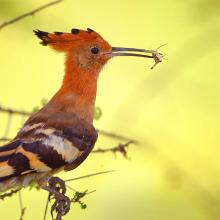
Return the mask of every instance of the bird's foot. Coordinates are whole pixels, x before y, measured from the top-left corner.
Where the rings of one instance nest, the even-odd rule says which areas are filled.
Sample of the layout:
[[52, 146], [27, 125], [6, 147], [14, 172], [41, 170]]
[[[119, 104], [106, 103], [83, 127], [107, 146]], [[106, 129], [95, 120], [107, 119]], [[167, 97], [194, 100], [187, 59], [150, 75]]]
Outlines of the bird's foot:
[[[42, 186], [42, 189], [47, 190], [49, 193], [49, 201], [53, 200], [53, 199], [55, 200], [53, 204], [52, 203], [51, 213], [53, 219], [57, 220], [61, 220], [63, 215], [64, 216], [69, 212], [71, 203], [70, 199], [65, 195], [66, 191], [66, 187], [65, 182], [61, 179], [57, 177], [52, 177], [48, 180], [48, 184], [46, 186]], [[56, 218], [53, 217], [54, 215], [54, 211], [56, 214]]]

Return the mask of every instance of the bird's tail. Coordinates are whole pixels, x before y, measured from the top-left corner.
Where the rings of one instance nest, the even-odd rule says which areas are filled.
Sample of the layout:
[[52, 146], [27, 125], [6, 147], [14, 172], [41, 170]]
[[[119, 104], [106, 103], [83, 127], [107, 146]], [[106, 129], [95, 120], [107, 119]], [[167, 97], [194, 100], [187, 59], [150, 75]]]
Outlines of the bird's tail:
[[12, 142], [7, 144], [1, 147], [0, 148], [0, 182], [4, 181], [12, 175], [14, 171], [13, 167], [8, 164], [8, 161], [11, 156], [15, 152], [17, 148], [20, 144], [20, 141], [14, 141]]

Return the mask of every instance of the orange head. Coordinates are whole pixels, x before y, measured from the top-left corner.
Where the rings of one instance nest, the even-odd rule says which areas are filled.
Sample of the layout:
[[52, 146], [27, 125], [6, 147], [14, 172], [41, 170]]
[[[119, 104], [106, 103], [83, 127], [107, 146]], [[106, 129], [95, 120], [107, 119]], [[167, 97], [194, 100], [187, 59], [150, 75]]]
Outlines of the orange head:
[[[135, 56], [149, 58], [153, 58], [156, 62], [156, 58], [154, 52], [157, 51], [132, 48], [113, 47], [106, 41], [96, 32], [89, 28], [88, 27], [86, 31], [77, 29], [72, 29], [70, 33], [57, 32], [51, 33], [46, 32], [38, 30], [34, 31], [37, 36], [42, 40], [41, 44], [45, 46], [49, 45], [57, 51], [65, 52], [68, 55], [74, 53], [76, 59], [79, 66], [84, 67], [84, 69], [92, 67], [92, 68], [98, 64], [100, 67], [106, 63], [111, 57], [116, 56]], [[149, 53], [152, 55], [140, 54], [141, 53]], [[132, 51], [132, 53], [127, 53], [128, 51]], [[133, 53], [137, 51], [139, 53]], [[125, 53], [120, 51], [125, 51]]]
[[62, 86], [49, 103], [47, 110], [49, 111], [51, 105], [54, 112], [54, 106], [59, 106], [68, 111], [76, 113], [77, 115], [91, 123], [93, 117], [98, 75], [104, 64], [113, 56], [134, 56], [148, 58], [153, 58], [156, 62], [160, 62], [160, 54], [150, 50], [131, 48], [113, 47], [96, 32], [88, 28], [86, 31], [72, 28], [71, 33], [58, 32], [50, 33], [38, 30], [33, 31], [42, 40], [41, 44], [45, 46], [47, 45], [58, 51], [66, 53], [65, 72]]
[[96, 32], [88, 28], [87, 31], [76, 29], [72, 29], [70, 33], [57, 32], [51, 33], [45, 32], [38, 30], [34, 31], [37, 36], [42, 40], [41, 44], [45, 46], [48, 45], [52, 47], [56, 51], [64, 52], [68, 55], [73, 54], [76, 59], [79, 66], [86, 69], [98, 64], [102, 66], [106, 63], [106, 61], [110, 58], [108, 54], [111, 50], [111, 46]]

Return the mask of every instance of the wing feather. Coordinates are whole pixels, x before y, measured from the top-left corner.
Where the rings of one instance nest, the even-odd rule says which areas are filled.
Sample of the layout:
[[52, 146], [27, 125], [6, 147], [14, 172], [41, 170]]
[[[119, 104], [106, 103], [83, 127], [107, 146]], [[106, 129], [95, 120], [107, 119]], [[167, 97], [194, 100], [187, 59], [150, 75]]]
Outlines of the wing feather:
[[97, 133], [93, 126], [88, 124], [74, 115], [66, 113], [61, 113], [52, 116], [43, 113], [39, 113], [32, 116], [28, 120], [12, 142], [0, 148], [0, 183], [12, 177], [22, 177], [27, 174], [33, 173], [43, 175], [51, 171], [59, 169], [63, 167], [66, 170], [74, 169], [84, 161], [91, 151], [97, 139]]

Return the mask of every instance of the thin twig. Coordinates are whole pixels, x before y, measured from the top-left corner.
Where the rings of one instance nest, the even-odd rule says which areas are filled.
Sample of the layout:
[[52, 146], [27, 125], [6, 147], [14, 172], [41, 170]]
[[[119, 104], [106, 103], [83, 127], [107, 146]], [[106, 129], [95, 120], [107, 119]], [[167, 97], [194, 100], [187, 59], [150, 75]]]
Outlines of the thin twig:
[[72, 187], [66, 184], [66, 188], [70, 189], [72, 191], [77, 192], [77, 190], [76, 190]]
[[2, 137], [1, 139], [0, 137], [0, 142], [12, 141], [11, 140], [11, 139], [6, 137]]
[[23, 206], [22, 198], [21, 193], [21, 191], [18, 192], [19, 200], [20, 208], [21, 212], [20, 216], [20, 220], [24, 220], [23, 219], [25, 212], [26, 208], [24, 207]]
[[115, 154], [117, 152], [121, 153], [124, 157], [128, 159], [127, 154], [127, 148], [130, 147], [128, 146], [134, 142], [132, 141], [128, 141], [127, 143], [123, 144], [118, 144], [117, 146], [110, 148], [105, 149], [101, 148], [95, 149], [97, 150], [93, 150], [92, 153], [102, 153], [111, 152]]
[[49, 204], [49, 202], [50, 194], [48, 194], [47, 200], [45, 208], [43, 220], [46, 220], [47, 212]]
[[75, 194], [71, 200], [72, 203], [78, 203], [81, 207], [83, 209], [87, 208], [87, 205], [80, 200], [87, 195], [95, 192], [97, 190], [95, 190], [88, 192], [88, 190], [83, 191], [85, 192], [78, 192], [80, 191], [75, 192]]
[[118, 134], [103, 130], [99, 129], [98, 128], [97, 132], [102, 135], [105, 136], [115, 139], [122, 141], [132, 141], [134, 145], [135, 144], [138, 145], [139, 143], [137, 140], [126, 137]]
[[98, 175], [102, 174], [111, 173], [109, 172], [113, 172], [116, 170], [111, 170], [107, 171], [99, 172], [95, 173], [86, 175], [74, 178], [66, 180], [63, 180], [66, 182], [64, 183], [72, 181], [86, 178]]
[[9, 192], [2, 194], [0, 194], [0, 199], [3, 200], [7, 197], [11, 197], [15, 194], [21, 190], [20, 188], [18, 189], [12, 190]]
[[[74, 192], [79, 192], [79, 191], [70, 186], [66, 184], [66, 188], [67, 188]], [[93, 193], [97, 191], [95, 190], [91, 191], [86, 193], [87, 195]]]
[[25, 213], [26, 208], [25, 207], [21, 209], [21, 211], [20, 220], [21, 220], [25, 219], [23, 218]]
[[6, 137], [7, 137], [10, 129], [12, 118], [12, 114], [10, 113], [9, 112], [7, 122], [5, 127], [5, 131], [3, 136]]
[[16, 110], [9, 108], [7, 108], [0, 106], [0, 111], [3, 112], [11, 114], [16, 114], [24, 116], [29, 116], [33, 113], [29, 112]]
[[31, 11], [18, 16], [13, 19], [12, 19], [8, 21], [3, 22], [0, 26], [0, 30], [7, 26], [16, 22], [20, 20], [26, 18], [24, 17], [32, 16], [40, 11], [44, 10], [46, 8], [59, 3], [63, 1], [64, 0], [56, 0], [51, 2], [50, 2], [39, 7]]

